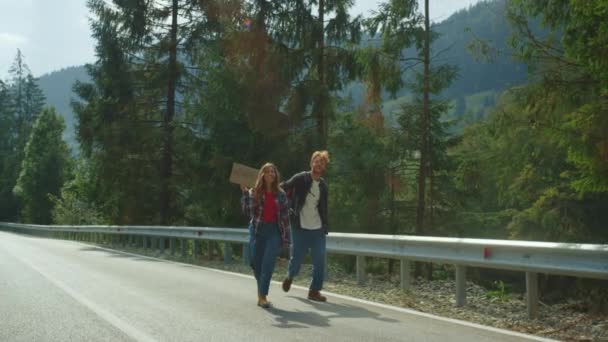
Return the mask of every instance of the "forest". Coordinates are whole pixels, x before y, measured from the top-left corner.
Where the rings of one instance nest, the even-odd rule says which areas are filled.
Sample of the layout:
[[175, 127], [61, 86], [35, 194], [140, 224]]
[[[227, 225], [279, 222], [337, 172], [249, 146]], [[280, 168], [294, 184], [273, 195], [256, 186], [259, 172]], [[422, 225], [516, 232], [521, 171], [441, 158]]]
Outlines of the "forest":
[[[258, 168], [269, 160], [277, 165], [283, 179], [308, 168], [312, 151], [328, 149], [332, 160], [326, 176], [329, 186], [329, 218], [331, 231], [608, 244], [608, 20], [608, 2], [600, 0], [499, 0], [482, 2], [439, 23], [429, 22], [428, 1], [388, 0], [367, 16], [350, 16], [351, 0], [102, 1], [88, 0], [97, 61], [85, 66], [87, 76], [69, 85], [74, 94], [69, 109], [53, 107], [19, 51], [6, 79], [0, 82], [0, 221], [47, 224], [171, 225], [241, 227], [247, 224], [239, 206], [240, 189], [227, 181], [234, 161]], [[72, 142], [65, 142], [66, 116], [74, 129]], [[489, 8], [495, 17], [479, 14]]]

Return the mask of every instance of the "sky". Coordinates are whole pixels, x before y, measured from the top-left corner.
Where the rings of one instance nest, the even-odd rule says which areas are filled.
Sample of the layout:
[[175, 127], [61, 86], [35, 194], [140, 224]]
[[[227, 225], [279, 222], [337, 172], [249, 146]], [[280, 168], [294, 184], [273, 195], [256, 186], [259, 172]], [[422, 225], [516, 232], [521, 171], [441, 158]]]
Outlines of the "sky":
[[[8, 71], [17, 53], [17, 49], [20, 49], [33, 75], [37, 77], [66, 67], [79, 65], [94, 62], [94, 40], [91, 38], [88, 19], [88, 11], [85, 0], [0, 0], [0, 79], [7, 79]], [[470, 6], [480, 0], [431, 0], [430, 5], [431, 21], [442, 21], [458, 10]], [[382, 0], [356, 0], [351, 13], [368, 15], [371, 10], [377, 9]]]

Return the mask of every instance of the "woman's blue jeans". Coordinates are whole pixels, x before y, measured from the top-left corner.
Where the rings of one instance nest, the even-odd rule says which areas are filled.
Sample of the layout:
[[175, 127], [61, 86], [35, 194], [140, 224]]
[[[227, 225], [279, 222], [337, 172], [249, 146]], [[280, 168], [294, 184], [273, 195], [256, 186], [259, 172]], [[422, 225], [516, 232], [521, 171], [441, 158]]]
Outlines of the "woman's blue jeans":
[[278, 224], [276, 223], [265, 223], [261, 222], [257, 228], [253, 257], [253, 263], [254, 275], [257, 281], [258, 289], [258, 294], [264, 296], [268, 295], [270, 283], [275, 266], [277, 257], [280, 251], [281, 241]]

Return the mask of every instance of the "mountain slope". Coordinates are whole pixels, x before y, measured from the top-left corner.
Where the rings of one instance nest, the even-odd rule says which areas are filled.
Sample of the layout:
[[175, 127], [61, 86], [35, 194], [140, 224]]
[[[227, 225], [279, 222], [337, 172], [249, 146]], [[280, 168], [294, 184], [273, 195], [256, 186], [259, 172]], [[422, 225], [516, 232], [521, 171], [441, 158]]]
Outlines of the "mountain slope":
[[72, 92], [72, 87], [76, 80], [84, 81], [88, 81], [89, 77], [84, 66], [74, 66], [65, 68], [39, 77], [39, 85], [47, 98], [47, 105], [55, 107], [56, 111], [64, 117], [66, 125], [66, 130], [64, 133], [64, 139], [72, 147], [76, 146], [75, 131], [75, 126], [76, 120], [70, 104], [71, 99], [76, 98], [76, 94]]

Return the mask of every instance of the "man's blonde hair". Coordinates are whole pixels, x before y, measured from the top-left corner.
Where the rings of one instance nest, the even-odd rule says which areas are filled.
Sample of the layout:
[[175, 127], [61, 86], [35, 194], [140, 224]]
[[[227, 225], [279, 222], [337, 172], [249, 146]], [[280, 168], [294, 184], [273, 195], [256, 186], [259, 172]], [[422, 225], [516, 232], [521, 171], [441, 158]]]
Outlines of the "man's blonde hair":
[[314, 160], [314, 159], [318, 157], [322, 159], [326, 165], [330, 163], [329, 155], [328, 151], [324, 150], [320, 151], [315, 151], [312, 155], [310, 160], [311, 166]]

